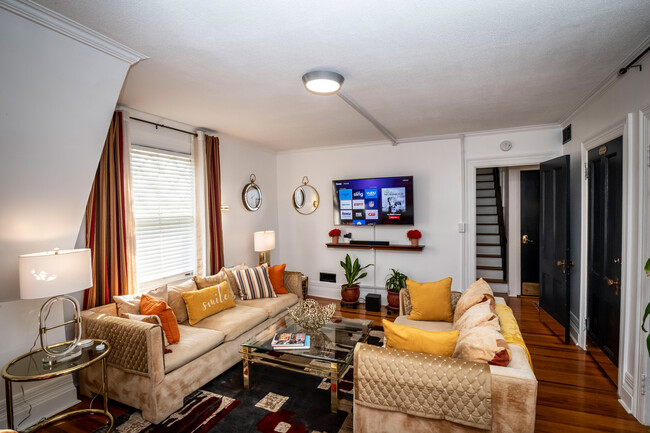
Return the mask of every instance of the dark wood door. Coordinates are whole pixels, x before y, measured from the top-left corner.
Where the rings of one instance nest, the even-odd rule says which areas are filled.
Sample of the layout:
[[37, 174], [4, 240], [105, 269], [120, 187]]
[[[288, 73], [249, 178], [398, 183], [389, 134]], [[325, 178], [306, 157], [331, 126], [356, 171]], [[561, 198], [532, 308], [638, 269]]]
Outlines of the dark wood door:
[[569, 275], [570, 270], [569, 219], [569, 156], [565, 155], [540, 164], [540, 307], [552, 318], [563, 327], [564, 340], [567, 344], [570, 339], [570, 298]]
[[588, 152], [589, 188], [589, 201], [588, 220], [589, 234], [588, 238], [587, 291], [587, 331], [590, 338], [617, 367], [618, 363], [620, 318], [620, 293], [622, 234], [622, 171], [623, 167], [622, 148], [622, 136]]
[[522, 286], [521, 291], [521, 295], [539, 295], [539, 257], [540, 239], [539, 235], [540, 213], [540, 208], [539, 204], [540, 196], [540, 170], [522, 170], [520, 173], [520, 210], [521, 232], [521, 282]]

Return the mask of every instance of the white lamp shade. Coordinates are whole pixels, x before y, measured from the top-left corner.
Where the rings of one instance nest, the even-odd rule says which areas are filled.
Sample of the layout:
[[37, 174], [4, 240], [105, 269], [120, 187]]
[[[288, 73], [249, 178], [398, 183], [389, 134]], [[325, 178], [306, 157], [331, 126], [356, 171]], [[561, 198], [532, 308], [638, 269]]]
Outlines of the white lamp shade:
[[21, 299], [30, 299], [47, 298], [87, 289], [93, 285], [92, 274], [91, 253], [90, 249], [68, 250], [43, 252], [19, 256], [19, 269], [20, 295]]
[[254, 250], [257, 252], [269, 251], [275, 248], [275, 231], [261, 231], [254, 233]]

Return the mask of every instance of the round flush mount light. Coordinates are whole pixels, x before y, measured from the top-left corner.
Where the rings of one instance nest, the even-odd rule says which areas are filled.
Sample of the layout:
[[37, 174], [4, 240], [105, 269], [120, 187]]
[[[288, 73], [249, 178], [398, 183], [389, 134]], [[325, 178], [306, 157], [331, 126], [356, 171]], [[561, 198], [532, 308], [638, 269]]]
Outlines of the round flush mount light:
[[343, 83], [344, 78], [341, 74], [331, 71], [318, 70], [306, 73], [302, 76], [302, 80], [307, 90], [313, 93], [321, 95], [329, 95], [334, 94], [339, 91]]

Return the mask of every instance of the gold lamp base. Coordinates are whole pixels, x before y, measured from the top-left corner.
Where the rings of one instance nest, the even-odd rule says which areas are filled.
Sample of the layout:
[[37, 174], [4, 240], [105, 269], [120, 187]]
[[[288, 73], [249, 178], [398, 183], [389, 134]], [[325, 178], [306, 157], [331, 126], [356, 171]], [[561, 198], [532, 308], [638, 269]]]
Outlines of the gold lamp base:
[[270, 265], [270, 251], [261, 251], [263, 252], [259, 252], [259, 263], [260, 265], [266, 263], [269, 267]]

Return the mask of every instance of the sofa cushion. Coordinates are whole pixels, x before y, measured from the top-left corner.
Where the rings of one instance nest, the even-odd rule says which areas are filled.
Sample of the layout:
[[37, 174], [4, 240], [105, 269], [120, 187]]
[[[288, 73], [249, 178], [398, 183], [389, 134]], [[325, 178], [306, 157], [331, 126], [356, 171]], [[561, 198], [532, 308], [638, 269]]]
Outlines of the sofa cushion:
[[412, 310], [409, 319], [414, 320], [440, 320], [452, 322], [454, 316], [451, 305], [451, 288], [452, 278], [448, 277], [436, 282], [424, 283], [420, 283], [407, 279], [406, 284], [411, 298]]
[[462, 331], [478, 326], [488, 326], [500, 332], [500, 323], [499, 318], [493, 310], [490, 300], [486, 300], [471, 307], [460, 317], [461, 318], [453, 323], [453, 328]]
[[272, 286], [272, 287], [276, 294], [287, 294], [288, 292], [284, 285], [284, 276], [285, 272], [286, 264], [271, 266], [268, 269], [269, 276]]
[[502, 334], [492, 328], [479, 326], [464, 331], [460, 333], [453, 356], [459, 358], [469, 361], [487, 363], [492, 365], [507, 366], [510, 362], [511, 356], [509, 347]]
[[180, 341], [177, 345], [172, 346], [172, 352], [164, 355], [165, 369], [166, 374], [186, 364], [213, 349], [222, 343], [225, 337], [223, 332], [205, 329], [183, 325], [179, 325]]
[[456, 330], [450, 331], [426, 331], [408, 326], [396, 324], [384, 319], [382, 322], [384, 329], [386, 341], [386, 347], [436, 355], [449, 357], [454, 353], [454, 349], [460, 332]]
[[277, 296], [273, 289], [268, 272], [268, 267], [265, 263], [260, 266], [253, 268], [247, 268], [240, 270], [234, 271], [235, 278], [241, 295], [241, 299], [245, 300], [276, 297]]
[[427, 331], [449, 331], [453, 330], [453, 324], [449, 322], [439, 321], [417, 321], [408, 319], [408, 316], [401, 315], [397, 317], [394, 322], [395, 323], [400, 325], [409, 326]]
[[240, 264], [229, 268], [223, 267], [222, 270], [226, 274], [228, 282], [236, 298], [240, 298], [242, 297], [234, 275], [235, 271], [247, 268], [244, 262]]
[[172, 310], [166, 302], [161, 300], [156, 299], [148, 295], [144, 294], [141, 299], [140, 306], [141, 314], [146, 315], [150, 315], [155, 314], [160, 318], [161, 324], [166, 338], [170, 344], [178, 344], [180, 337], [177, 320]]
[[172, 309], [179, 324], [188, 320], [188, 315], [185, 302], [182, 296], [183, 293], [197, 290], [197, 285], [193, 279], [190, 279], [180, 284], [172, 285], [168, 285], [168, 304]]
[[236, 304], [239, 305], [264, 309], [268, 314], [269, 317], [274, 317], [285, 310], [298, 302], [298, 296], [292, 293], [286, 294], [278, 294], [276, 298], [265, 298], [249, 300], [236, 300]]
[[490, 299], [494, 306], [494, 295], [488, 283], [482, 278], [471, 284], [463, 293], [457, 303], [454, 313], [454, 322], [459, 320], [462, 315], [470, 308], [475, 305], [486, 300]]
[[241, 305], [236, 306], [206, 318], [193, 327], [200, 328], [218, 330], [224, 333], [224, 341], [231, 341], [257, 325], [263, 322], [269, 317], [267, 312], [262, 308], [257, 308]]
[[235, 302], [227, 281], [223, 282], [213, 286], [195, 291], [187, 292], [182, 294], [184, 300], [186, 304], [190, 325], [194, 325], [207, 317], [218, 313], [224, 310], [235, 307]]
[[126, 313], [140, 315], [140, 303], [142, 295], [146, 294], [156, 299], [168, 302], [168, 293], [166, 285], [142, 293], [127, 295], [119, 295], [113, 296], [113, 300], [116, 304], [118, 315]]

